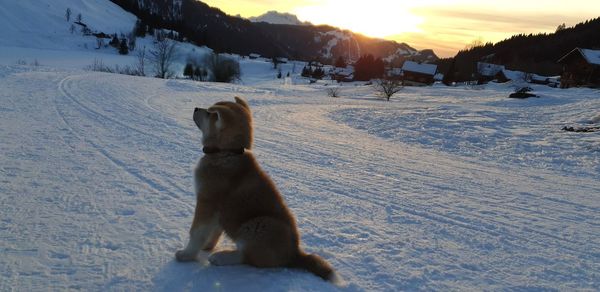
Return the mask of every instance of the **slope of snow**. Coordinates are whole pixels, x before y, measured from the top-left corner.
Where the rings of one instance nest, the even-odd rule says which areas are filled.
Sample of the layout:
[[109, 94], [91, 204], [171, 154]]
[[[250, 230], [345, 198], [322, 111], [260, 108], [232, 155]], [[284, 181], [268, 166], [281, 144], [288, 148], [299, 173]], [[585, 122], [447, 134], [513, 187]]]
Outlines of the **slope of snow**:
[[[15, 1], [3, 0], [0, 6], [0, 27], [2, 27], [3, 35], [0, 39], [0, 45], [31, 48], [58, 49], [71, 49], [81, 42], [79, 34], [71, 34], [70, 29], [78, 14], [82, 14], [82, 22], [89, 26], [92, 30], [102, 31], [108, 34], [117, 33], [130, 33], [137, 18], [119, 7], [115, 4], [107, 0], [34, 0]], [[65, 16], [67, 8], [71, 8], [72, 14], [68, 23]], [[81, 26], [75, 24], [78, 33]]]
[[309, 25], [310, 23], [300, 21], [296, 15], [288, 13], [283, 13], [275, 11], [269, 11], [261, 15], [254, 17], [250, 17], [249, 20], [253, 22], [264, 22], [274, 24], [297, 25]]
[[[593, 290], [600, 286], [600, 234], [599, 133], [576, 134], [559, 131], [562, 125], [588, 121], [598, 115], [600, 104], [597, 91], [586, 89], [565, 90], [537, 87], [541, 99], [507, 100], [510, 85], [490, 86], [482, 90], [443, 87], [407, 88], [387, 103], [376, 98], [370, 86], [342, 86], [342, 98], [327, 98], [324, 85], [285, 85], [268, 74], [269, 69], [253, 61], [244, 61], [242, 70], [266, 75], [243, 80], [244, 85], [203, 83], [180, 80], [165, 80], [31, 66], [0, 66], [0, 290], [130, 290], [319, 291], [478, 290]], [[248, 98], [254, 112], [256, 135], [254, 154], [281, 190], [298, 220], [304, 249], [320, 254], [333, 264], [347, 284], [339, 289], [305, 272], [288, 269], [257, 269], [243, 266], [213, 267], [203, 262], [184, 264], [173, 261], [174, 252], [184, 246], [195, 205], [191, 172], [200, 155], [200, 134], [191, 119], [193, 108], [231, 99], [236, 95]], [[233, 248], [231, 242], [223, 240], [218, 249]]]

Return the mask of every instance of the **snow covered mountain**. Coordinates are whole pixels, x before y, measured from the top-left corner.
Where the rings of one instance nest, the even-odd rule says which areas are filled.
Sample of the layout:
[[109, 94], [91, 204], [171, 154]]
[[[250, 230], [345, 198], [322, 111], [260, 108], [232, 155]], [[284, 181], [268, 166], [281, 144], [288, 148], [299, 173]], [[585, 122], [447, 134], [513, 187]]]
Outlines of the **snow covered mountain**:
[[296, 15], [288, 13], [282, 13], [275, 11], [269, 11], [264, 14], [254, 17], [250, 17], [249, 20], [253, 22], [264, 22], [273, 24], [296, 25], [310, 25], [310, 23], [300, 21]]

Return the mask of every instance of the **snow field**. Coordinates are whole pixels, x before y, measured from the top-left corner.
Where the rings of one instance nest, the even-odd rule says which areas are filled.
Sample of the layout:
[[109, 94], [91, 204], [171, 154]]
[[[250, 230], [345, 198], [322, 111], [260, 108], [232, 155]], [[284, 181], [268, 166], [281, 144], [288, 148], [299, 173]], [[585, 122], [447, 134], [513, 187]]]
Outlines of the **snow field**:
[[[245, 63], [246, 70], [263, 71], [266, 78], [242, 81], [246, 85], [203, 83], [181, 80], [168, 80], [27, 66], [1, 67], [0, 74], [0, 231], [0, 283], [0, 289], [33, 290], [173, 290], [328, 291], [336, 288], [307, 273], [288, 269], [261, 270], [248, 267], [211, 267], [204, 262], [188, 264], [175, 263], [173, 253], [185, 244], [195, 202], [191, 174], [200, 155], [200, 134], [191, 121], [192, 108], [239, 96], [248, 98], [254, 112], [256, 135], [254, 152], [262, 166], [273, 177], [297, 219], [305, 249], [320, 254], [332, 263], [348, 285], [342, 290], [401, 290], [594, 289], [600, 282], [600, 215], [597, 152], [600, 139], [597, 133], [578, 135], [558, 131], [561, 123], [579, 123], [594, 117], [600, 106], [594, 90], [566, 90], [537, 88], [543, 98], [523, 101], [505, 99], [511, 88], [499, 85], [480, 90], [457, 88], [407, 88], [388, 103], [375, 98], [370, 86], [342, 86], [342, 98], [327, 98], [324, 85], [283, 85], [252, 63]], [[218, 248], [233, 248], [226, 239]], [[517, 160], [515, 154], [533, 158]], [[518, 130], [522, 139], [513, 138]]]

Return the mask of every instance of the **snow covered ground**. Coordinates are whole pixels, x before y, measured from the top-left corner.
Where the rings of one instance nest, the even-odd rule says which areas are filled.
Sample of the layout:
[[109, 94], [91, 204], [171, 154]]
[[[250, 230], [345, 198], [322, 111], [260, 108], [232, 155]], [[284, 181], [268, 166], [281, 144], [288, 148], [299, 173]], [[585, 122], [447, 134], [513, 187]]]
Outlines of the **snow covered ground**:
[[[576, 133], [560, 131], [563, 126], [586, 125], [600, 116], [600, 92], [588, 89], [556, 89], [533, 86], [540, 99], [516, 100], [505, 98], [514, 89], [511, 84], [463, 88], [432, 87], [404, 89], [388, 103], [377, 98], [370, 86], [343, 85], [340, 98], [326, 97], [326, 81], [311, 85], [299, 76], [303, 63], [282, 64], [282, 73], [292, 77], [279, 80], [269, 61], [241, 59], [242, 79], [238, 84], [201, 83], [184, 80], [164, 80], [82, 71], [97, 58], [109, 65], [132, 65], [135, 56], [119, 56], [113, 48], [94, 50], [95, 38], [71, 33], [63, 12], [69, 7], [94, 29], [110, 33], [130, 32], [136, 18], [106, 0], [0, 1], [0, 24], [4, 34], [0, 41], [0, 291], [92, 290], [223, 291], [274, 291], [519, 290], [594, 290], [600, 286], [600, 133]], [[306, 251], [319, 253], [333, 264], [347, 284], [339, 289], [306, 272], [284, 269], [261, 270], [248, 267], [212, 267], [205, 262], [184, 264], [173, 261], [174, 252], [185, 244], [195, 202], [191, 173], [201, 154], [200, 133], [191, 121], [192, 108], [231, 99], [236, 95], [247, 98], [253, 108], [256, 128], [255, 155], [280, 188], [296, 216]], [[189, 54], [204, 55], [209, 49], [182, 44], [177, 59], [179, 73]], [[151, 38], [138, 39], [138, 47], [152, 45]], [[230, 241], [223, 240], [218, 248], [233, 248]]]
[[[389, 102], [378, 100], [369, 86], [343, 86], [341, 98], [327, 98], [324, 85], [289, 85], [273, 79], [275, 71], [259, 63], [244, 62], [242, 70], [248, 72], [240, 84], [221, 84], [134, 77], [44, 66], [0, 66], [0, 291], [79, 290], [325, 291], [338, 289], [351, 291], [442, 290], [553, 290], [597, 289], [600, 285], [600, 133], [572, 133], [560, 131], [561, 126], [587, 123], [600, 113], [600, 95], [597, 90], [535, 88], [542, 98], [525, 100], [506, 99], [511, 85], [490, 85], [482, 89], [434, 87], [406, 88]], [[347, 285], [339, 289], [305, 272], [286, 269], [261, 270], [248, 267], [214, 267], [204, 263], [175, 263], [173, 253], [185, 243], [195, 203], [191, 172], [201, 154], [200, 134], [191, 120], [192, 108], [230, 99], [237, 95], [247, 98], [254, 110], [256, 133], [255, 154], [281, 190], [298, 221], [305, 250], [323, 255], [339, 272]], [[225, 239], [218, 248], [233, 247]]]

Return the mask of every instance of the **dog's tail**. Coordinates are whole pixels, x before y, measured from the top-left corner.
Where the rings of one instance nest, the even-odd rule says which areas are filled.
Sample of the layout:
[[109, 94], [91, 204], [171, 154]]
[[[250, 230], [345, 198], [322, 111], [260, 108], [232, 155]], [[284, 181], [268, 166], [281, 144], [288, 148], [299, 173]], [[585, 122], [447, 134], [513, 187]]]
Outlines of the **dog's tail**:
[[333, 268], [329, 263], [319, 256], [315, 254], [307, 254], [302, 251], [301, 250], [295, 259], [290, 266], [294, 268], [298, 268], [307, 270], [312, 273], [318, 276], [327, 281], [335, 283], [337, 282], [337, 276]]

